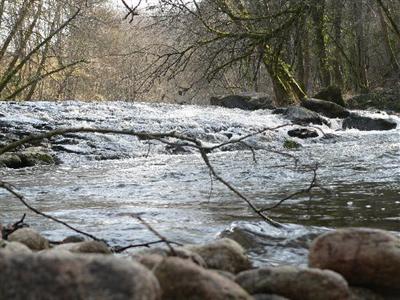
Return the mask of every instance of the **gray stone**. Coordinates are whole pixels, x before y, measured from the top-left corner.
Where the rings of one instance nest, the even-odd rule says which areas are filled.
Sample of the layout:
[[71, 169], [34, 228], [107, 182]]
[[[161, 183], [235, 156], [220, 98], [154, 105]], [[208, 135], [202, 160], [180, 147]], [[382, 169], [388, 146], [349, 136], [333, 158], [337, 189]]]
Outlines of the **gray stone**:
[[246, 271], [239, 274], [236, 278], [236, 282], [251, 294], [274, 294], [281, 295], [290, 299], [295, 300], [343, 300], [350, 299], [350, 291], [347, 283], [342, 276], [334, 272], [328, 270], [308, 269], [303, 269], [295, 267], [267, 267], [261, 269]]
[[15, 255], [5, 254], [0, 251], [0, 299], [27, 300], [83, 300], [161, 300], [159, 284], [153, 274], [144, 267], [134, 262], [110, 256], [79, 256], [71, 254], [65, 256], [59, 253], [55, 255], [40, 255], [36, 254], [26, 255]]
[[33, 250], [39, 251], [41, 250], [48, 249], [49, 248], [49, 244], [48, 240], [39, 234], [39, 233], [32, 229], [28, 228], [22, 228], [17, 230], [8, 236], [8, 240], [21, 243], [25, 245], [29, 248]]
[[321, 125], [330, 125], [329, 122], [322, 117], [317, 113], [303, 107], [295, 106], [290, 106], [292, 107], [284, 108], [280, 108], [273, 111], [274, 114], [281, 114], [283, 115], [294, 124], [305, 126], [310, 124]]
[[302, 100], [301, 105], [306, 108], [310, 110], [321, 114], [327, 117], [332, 118], [345, 118], [347, 117], [351, 114], [348, 110], [341, 106], [335, 103], [318, 99], [311, 98], [307, 98], [307, 99]]
[[167, 257], [153, 270], [160, 284], [163, 295], [163, 300], [227, 300], [252, 300], [251, 296], [244, 291], [240, 286], [215, 272], [206, 270], [190, 261], [181, 259], [176, 257]]
[[343, 275], [351, 285], [362, 286], [370, 288], [378, 288], [400, 290], [400, 239], [388, 232], [381, 230], [361, 228], [351, 228], [347, 229], [341, 229], [327, 233], [314, 240], [311, 246], [309, 256], [309, 266], [317, 268], [333, 270]]
[[275, 107], [273, 98], [269, 95], [260, 93], [241, 93], [241, 94], [216, 97], [212, 97], [210, 101], [211, 105], [220, 106], [230, 108], [237, 108], [245, 110], [270, 109], [274, 109]]
[[397, 123], [391, 119], [373, 118], [352, 114], [343, 121], [343, 129], [357, 129], [363, 131], [368, 131], [377, 130], [381, 131], [394, 129], [397, 127]]
[[191, 251], [200, 255], [204, 260], [208, 268], [221, 270], [236, 274], [242, 271], [247, 270], [252, 268], [252, 264], [249, 258], [245, 253], [245, 251], [242, 246], [235, 241], [227, 238], [223, 238], [204, 245], [189, 245], [184, 247]]

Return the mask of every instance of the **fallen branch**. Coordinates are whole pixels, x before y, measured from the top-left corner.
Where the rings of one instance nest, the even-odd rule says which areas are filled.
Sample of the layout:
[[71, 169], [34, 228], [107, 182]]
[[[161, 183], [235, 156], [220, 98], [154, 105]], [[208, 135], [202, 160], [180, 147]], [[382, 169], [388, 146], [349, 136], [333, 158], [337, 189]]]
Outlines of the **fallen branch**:
[[20, 200], [21, 203], [30, 210], [35, 213], [41, 216], [51, 220], [64, 226], [82, 235], [90, 238], [96, 241], [101, 241], [106, 243], [107, 244], [104, 240], [100, 239], [93, 235], [78, 229], [72, 226], [67, 223], [56, 218], [50, 215], [44, 213], [35, 208], [29, 204], [27, 202], [24, 196], [18, 192], [14, 186], [10, 184], [0, 180], [0, 187], [6, 190]]

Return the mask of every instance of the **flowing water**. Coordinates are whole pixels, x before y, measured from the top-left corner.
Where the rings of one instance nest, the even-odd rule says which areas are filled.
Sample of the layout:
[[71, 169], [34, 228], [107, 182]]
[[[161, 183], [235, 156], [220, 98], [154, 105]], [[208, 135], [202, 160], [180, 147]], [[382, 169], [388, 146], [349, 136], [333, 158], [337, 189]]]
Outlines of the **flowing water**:
[[[282, 146], [287, 138], [287, 127], [249, 138], [245, 143], [229, 145], [210, 155], [212, 163], [219, 174], [260, 207], [268, 207], [294, 192], [308, 187], [314, 175], [302, 166], [318, 164], [318, 181], [325, 190], [315, 190], [311, 195], [298, 195], [271, 212], [271, 217], [285, 225], [284, 229], [276, 229], [259, 220], [245, 204], [220, 183], [211, 180], [209, 172], [198, 153], [193, 150], [125, 136], [90, 134], [72, 134], [52, 139], [51, 146], [61, 163], [55, 166], [44, 166], [21, 169], [0, 169], [1, 178], [15, 185], [27, 198], [32, 205], [41, 210], [108, 241], [112, 244], [123, 246], [128, 244], [152, 241], [156, 238], [132, 218], [129, 213], [139, 214], [170, 239], [184, 243], [197, 243], [213, 239], [218, 235], [233, 238], [244, 246], [257, 264], [306, 264], [307, 247], [315, 236], [333, 228], [348, 226], [366, 226], [400, 232], [400, 129], [383, 132], [342, 131], [340, 120], [330, 120], [333, 125], [320, 127], [322, 131], [335, 136], [301, 141], [302, 147], [297, 150], [287, 150]], [[63, 127], [95, 127], [157, 132], [174, 131], [201, 139], [207, 145], [219, 144], [265, 128], [288, 124], [286, 119], [267, 110], [254, 112], [214, 107], [187, 106], [115, 102], [101, 103], [61, 102], [0, 103], [0, 123], [3, 133], [18, 136]], [[0, 191], [0, 219], [3, 223], [16, 222], [26, 210], [20, 203], [4, 191]], [[27, 222], [52, 240], [58, 240], [72, 233], [65, 228], [28, 212]], [[275, 151], [289, 153], [299, 160], [297, 167], [294, 160]], [[388, 118], [387, 114], [375, 113], [379, 117]], [[400, 123], [400, 117], [389, 116]]]

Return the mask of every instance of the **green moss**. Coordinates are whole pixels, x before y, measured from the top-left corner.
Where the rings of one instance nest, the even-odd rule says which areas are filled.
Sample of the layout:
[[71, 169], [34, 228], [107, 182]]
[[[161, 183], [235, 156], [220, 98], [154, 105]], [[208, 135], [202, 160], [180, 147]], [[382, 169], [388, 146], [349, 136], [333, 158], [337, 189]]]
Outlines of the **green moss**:
[[289, 139], [285, 140], [283, 145], [284, 147], [285, 148], [291, 150], [299, 149], [301, 146], [302, 145], [292, 140], [287, 140]]

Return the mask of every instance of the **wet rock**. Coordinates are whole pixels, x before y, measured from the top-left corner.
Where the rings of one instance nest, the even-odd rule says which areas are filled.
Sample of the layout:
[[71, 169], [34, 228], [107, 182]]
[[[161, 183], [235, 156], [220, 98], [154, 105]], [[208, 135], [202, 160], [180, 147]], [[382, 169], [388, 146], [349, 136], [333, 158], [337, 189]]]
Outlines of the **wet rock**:
[[239, 274], [236, 278], [236, 282], [251, 294], [261, 294], [263, 293], [278, 294], [293, 300], [341, 300], [350, 299], [350, 292], [347, 283], [342, 276], [334, 272], [328, 270], [308, 269], [302, 269], [294, 267], [269, 267], [261, 269], [246, 271]]
[[236, 277], [233, 273], [221, 270], [215, 269], [207, 269], [210, 271], [215, 272], [220, 275], [232, 281], [235, 281], [235, 277]]
[[185, 300], [189, 299], [216, 300], [250, 300], [251, 298], [239, 285], [212, 271], [208, 271], [189, 261], [174, 257], [170, 257], [165, 259], [155, 268], [154, 273], [160, 284], [164, 300]]
[[64, 250], [69, 251], [75, 253], [90, 253], [105, 254], [109, 254], [113, 253], [111, 251], [105, 243], [96, 241], [83, 241], [85, 242], [71, 243], [65, 243], [57, 246], [53, 248], [53, 251], [60, 250]]
[[298, 128], [298, 129], [289, 130], [288, 133], [289, 136], [298, 138], [303, 139], [315, 138], [319, 136], [317, 131], [313, 129], [302, 128]]
[[343, 125], [343, 129], [357, 129], [363, 131], [368, 131], [377, 130], [381, 131], [386, 130], [391, 130], [396, 128], [398, 124], [394, 121], [390, 119], [373, 118], [351, 114], [349, 117], [344, 120]]
[[97, 256], [93, 257], [70, 255], [39, 255], [35, 254], [27, 255], [13, 255], [5, 254], [0, 251], [0, 299], [7, 299], [20, 300], [33, 299], [50, 300], [57, 299], [64, 300], [85, 299], [108, 300], [160, 300], [160, 289], [157, 281], [153, 274], [144, 267], [134, 262], [116, 258], [111, 256]]
[[245, 253], [245, 251], [242, 246], [235, 241], [227, 238], [223, 238], [204, 245], [189, 245], [184, 247], [191, 251], [200, 255], [204, 260], [208, 268], [216, 269], [225, 271], [230, 272], [236, 274], [242, 271], [247, 270], [252, 268], [252, 264], [249, 258]]
[[46, 165], [56, 164], [54, 159], [53, 156], [46, 152], [43, 148], [39, 147], [30, 147], [20, 153], [19, 154], [24, 166]]
[[309, 256], [309, 266], [317, 268], [333, 270], [343, 275], [351, 285], [362, 286], [370, 288], [376, 287], [380, 288], [400, 290], [400, 239], [390, 233], [380, 230], [357, 228], [350, 228], [329, 232], [319, 237], [312, 243]]
[[143, 250], [132, 255], [131, 257], [135, 260], [141, 261], [141, 262], [147, 264], [145, 265], [151, 268], [154, 267], [154, 264], [160, 262], [160, 257], [163, 258], [174, 256], [184, 259], [187, 259], [200, 266], [205, 267], [207, 266], [205, 260], [198, 254], [192, 250], [180, 247], [174, 247], [174, 254], [171, 253], [169, 249], [161, 248], [154, 248]]
[[5, 167], [17, 169], [27, 167], [38, 165], [46, 165], [55, 164], [56, 162], [55, 158], [40, 147], [31, 147], [19, 152], [15, 152], [5, 153], [0, 156], [0, 166]]
[[211, 105], [220, 106], [230, 108], [237, 108], [245, 110], [270, 109], [274, 109], [275, 107], [273, 99], [270, 95], [259, 93], [241, 93], [243, 94], [232, 95], [217, 97], [212, 97], [210, 100]]
[[311, 124], [320, 125], [330, 125], [328, 121], [326, 120], [317, 113], [303, 107], [293, 106], [286, 108], [280, 108], [273, 111], [274, 114], [282, 114], [289, 120], [293, 123], [299, 125], [303, 125], [303, 126]]
[[77, 235], [71, 235], [73, 236], [69, 236], [65, 238], [62, 242], [63, 244], [72, 243], [78, 243], [83, 242], [85, 241], [84, 237]]
[[21, 168], [23, 167], [23, 163], [20, 157], [15, 153], [5, 153], [1, 155], [0, 156], [0, 167], [5, 167], [17, 169], [17, 168]]
[[293, 150], [301, 148], [301, 144], [300, 144], [297, 142], [293, 140], [290, 140], [286, 139], [283, 144], [283, 147], [289, 150]]
[[17, 230], [8, 236], [8, 240], [21, 243], [25, 245], [29, 248], [36, 251], [44, 250], [49, 248], [49, 244], [48, 240], [39, 234], [39, 233], [32, 229], [28, 228], [23, 228]]
[[344, 118], [349, 117], [350, 113], [348, 110], [341, 106], [335, 103], [318, 99], [310, 98], [309, 98], [302, 100], [302, 101], [301, 105], [306, 108], [310, 110], [321, 114], [327, 117], [332, 118]]
[[327, 86], [329, 87], [323, 89], [312, 98], [314, 98], [323, 100], [335, 103], [343, 107], [346, 107], [346, 104], [343, 98], [342, 92], [340, 88], [336, 86]]
[[22, 254], [28, 254], [32, 252], [27, 246], [21, 243], [17, 242], [9, 242], [4, 240], [0, 240], [0, 251], [4, 253], [5, 252], [9, 253]]

